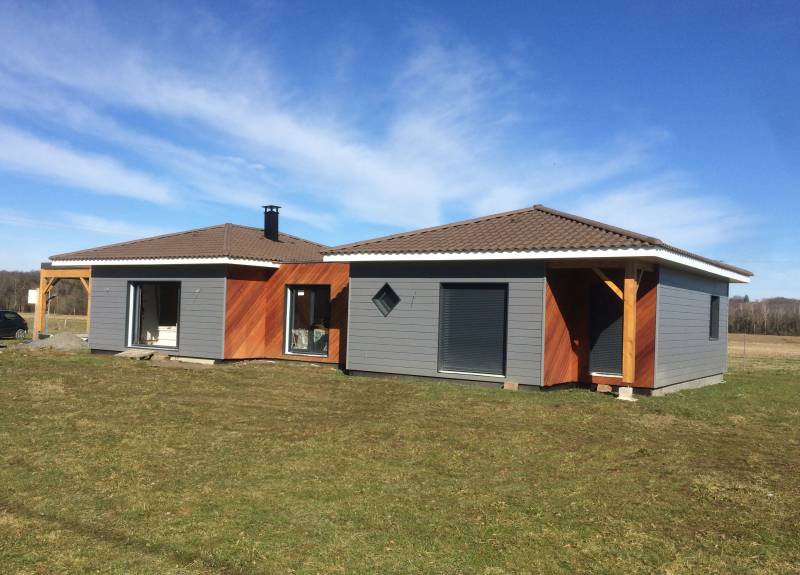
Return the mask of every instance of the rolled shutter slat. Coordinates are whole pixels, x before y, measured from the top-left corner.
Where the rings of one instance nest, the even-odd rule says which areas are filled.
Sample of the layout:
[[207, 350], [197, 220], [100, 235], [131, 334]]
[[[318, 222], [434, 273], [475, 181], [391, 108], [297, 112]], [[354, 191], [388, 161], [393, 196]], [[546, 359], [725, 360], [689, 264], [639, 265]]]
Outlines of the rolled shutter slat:
[[443, 284], [441, 289], [440, 316], [439, 367], [441, 371], [451, 371], [497, 375], [503, 375], [505, 371], [507, 307], [507, 284]]

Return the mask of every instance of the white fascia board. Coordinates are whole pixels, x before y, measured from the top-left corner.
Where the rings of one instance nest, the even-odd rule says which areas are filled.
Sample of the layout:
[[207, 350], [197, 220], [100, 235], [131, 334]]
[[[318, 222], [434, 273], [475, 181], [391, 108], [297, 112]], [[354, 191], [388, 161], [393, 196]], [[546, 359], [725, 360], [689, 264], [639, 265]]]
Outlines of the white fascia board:
[[273, 262], [260, 260], [242, 259], [223, 257], [211, 257], [209, 258], [162, 258], [140, 259], [118, 259], [76, 260], [59, 260], [50, 262], [53, 267], [64, 266], [72, 267], [77, 266], [141, 266], [164, 265], [196, 265], [219, 264], [228, 264], [270, 268], [279, 268], [280, 264]]
[[589, 250], [512, 251], [506, 252], [469, 252], [384, 254], [378, 253], [336, 254], [324, 256], [324, 262], [386, 262], [453, 261], [527, 260], [587, 259], [642, 258], [651, 258], [676, 264], [741, 283], [750, 283], [749, 277], [694, 258], [659, 248], [646, 248], [642, 249], [627, 248], [623, 249]]

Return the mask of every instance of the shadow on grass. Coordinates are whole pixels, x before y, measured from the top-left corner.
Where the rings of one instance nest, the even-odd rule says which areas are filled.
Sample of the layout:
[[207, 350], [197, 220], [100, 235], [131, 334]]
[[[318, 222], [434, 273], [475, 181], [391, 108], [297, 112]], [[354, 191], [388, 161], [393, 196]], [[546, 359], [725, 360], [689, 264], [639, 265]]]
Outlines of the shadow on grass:
[[47, 513], [35, 511], [18, 502], [10, 501], [4, 498], [0, 498], [0, 510], [34, 521], [45, 521], [76, 534], [105, 543], [109, 543], [130, 548], [137, 552], [159, 558], [168, 558], [182, 566], [199, 565], [222, 575], [247, 575], [253, 571], [243, 566], [231, 564], [190, 553], [185, 552], [163, 544], [147, 541], [108, 527], [97, 526]]

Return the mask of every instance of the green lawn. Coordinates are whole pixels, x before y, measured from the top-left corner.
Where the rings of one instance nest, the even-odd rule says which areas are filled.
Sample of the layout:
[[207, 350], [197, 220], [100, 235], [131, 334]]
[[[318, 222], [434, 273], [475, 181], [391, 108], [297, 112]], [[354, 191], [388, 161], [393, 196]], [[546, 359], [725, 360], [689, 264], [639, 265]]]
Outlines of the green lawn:
[[800, 359], [742, 365], [720, 386], [629, 403], [584, 391], [520, 393], [410, 380], [350, 379], [327, 367], [261, 363], [204, 368], [168, 367], [83, 353], [71, 355], [6, 349], [0, 356], [0, 573], [342, 573], [800, 573]]

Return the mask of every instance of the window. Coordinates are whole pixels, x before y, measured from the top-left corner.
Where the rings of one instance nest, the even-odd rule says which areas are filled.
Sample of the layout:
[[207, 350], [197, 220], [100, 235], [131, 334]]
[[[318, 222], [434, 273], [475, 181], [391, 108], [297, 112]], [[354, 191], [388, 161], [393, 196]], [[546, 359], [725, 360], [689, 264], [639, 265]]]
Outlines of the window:
[[330, 321], [330, 286], [315, 285], [317, 286], [292, 286], [287, 289], [287, 315], [286, 348], [288, 353], [319, 355], [328, 355], [328, 337]]
[[180, 301], [180, 282], [134, 282], [129, 285], [128, 346], [140, 346], [174, 348], [178, 348], [178, 332]]
[[373, 296], [372, 300], [374, 304], [384, 317], [388, 316], [389, 314], [401, 300], [394, 290], [387, 283]]
[[710, 316], [709, 339], [714, 340], [719, 339], [720, 317], [720, 297], [712, 295], [710, 301]]

